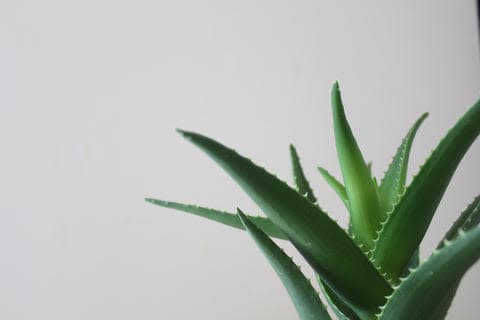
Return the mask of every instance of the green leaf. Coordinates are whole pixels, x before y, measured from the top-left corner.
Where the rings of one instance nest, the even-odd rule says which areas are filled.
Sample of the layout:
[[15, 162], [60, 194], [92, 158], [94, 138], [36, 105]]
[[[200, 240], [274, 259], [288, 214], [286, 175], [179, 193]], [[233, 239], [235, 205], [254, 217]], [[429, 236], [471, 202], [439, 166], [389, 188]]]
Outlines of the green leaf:
[[480, 220], [480, 196], [477, 196], [469, 206], [465, 209], [447, 232], [443, 238], [437, 246], [437, 249], [441, 249], [444, 245], [445, 241], [450, 241], [454, 239], [458, 235], [460, 230], [467, 231], [475, 227], [479, 224]]
[[418, 247], [417, 249], [412, 256], [406, 266], [402, 272], [401, 277], [406, 277], [410, 274], [411, 270], [416, 269], [420, 263], [420, 251]]
[[294, 180], [300, 194], [305, 195], [310, 202], [315, 203], [317, 200], [306, 178], [299, 159], [298, 154], [294, 146], [290, 144], [290, 150], [291, 160], [293, 172]]
[[[480, 195], [466, 208], [441, 240], [437, 246], [437, 250], [442, 249], [448, 241], [455, 239], [458, 235], [460, 231], [466, 231], [470, 230], [478, 225], [480, 217]], [[460, 279], [451, 285], [444, 297], [438, 304], [437, 318], [442, 319], [445, 317], [460, 284]], [[406, 276], [410, 273], [410, 269], [415, 269], [416, 265], [409, 265], [408, 272], [401, 276]], [[414, 256], [417, 260], [416, 262], [418, 266], [418, 250]]]
[[480, 228], [476, 228], [466, 233], [461, 232], [459, 236], [452, 242], [447, 243], [441, 250], [435, 252], [427, 261], [422, 264], [405, 279], [400, 284], [394, 291], [383, 309], [379, 319], [384, 320], [436, 320], [443, 319], [448, 308], [444, 302], [451, 300], [452, 291], [451, 290], [452, 286], [456, 286], [464, 274], [480, 257]]
[[[450, 241], [454, 240], [458, 236], [460, 231], [468, 231], [478, 226], [480, 217], [480, 196], [477, 196], [471, 204], [462, 212], [460, 216], [455, 222], [452, 226], [447, 232], [442, 240], [438, 243], [437, 250], [438, 250], [444, 247]], [[460, 279], [451, 285], [443, 300], [439, 304], [439, 320], [445, 317], [456, 293], [460, 284]]]
[[361, 153], [345, 115], [344, 109], [338, 85], [339, 84], [335, 82], [332, 92], [333, 123], [338, 157], [346, 190], [351, 216], [351, 223], [352, 231], [355, 235], [357, 240], [361, 243], [368, 249], [372, 248], [374, 244], [373, 240], [376, 236], [381, 222], [385, 219], [385, 214], [381, 208], [379, 199], [367, 165]]
[[286, 288], [294, 304], [298, 314], [301, 320], [324, 320], [331, 319], [326, 310], [316, 291], [312, 286], [310, 282], [301, 271], [297, 265], [260, 229], [239, 210], [238, 211], [239, 216], [245, 228], [254, 240], [265, 256], [268, 260]]
[[395, 281], [409, 260], [413, 253], [418, 247], [426, 232], [441, 199], [459, 163], [480, 132], [480, 100], [460, 119], [439, 144], [413, 180], [399, 203], [387, 219], [377, 241], [373, 256], [374, 261], [379, 268]]
[[380, 191], [383, 207], [386, 212], [391, 211], [405, 190], [405, 186], [409, 157], [412, 144], [419, 127], [429, 114], [425, 112], [414, 124], [408, 132], [397, 151], [380, 185]]
[[385, 297], [391, 290], [390, 286], [368, 259], [341, 227], [317, 206], [313, 204], [285, 183], [236, 152], [209, 138], [192, 132], [178, 131], [186, 138], [205, 152], [223, 168], [243, 189], [257, 204], [275, 225], [281, 229], [314, 269], [343, 300], [348, 302], [349, 306], [370, 313], [375, 313], [378, 306], [383, 304]]
[[[232, 227], [239, 229], [244, 229], [243, 225], [237, 214], [227, 212], [193, 205], [189, 205], [180, 203], [149, 198], [146, 198], [145, 201], [159, 206], [173, 209], [189, 213]], [[286, 240], [288, 239], [284, 233], [267, 218], [259, 216], [248, 216], [260, 229], [271, 237]]]
[[347, 304], [342, 301], [341, 298], [336, 295], [334, 291], [329, 288], [321, 279], [317, 274], [318, 281], [320, 289], [325, 297], [331, 309], [335, 315], [339, 320], [360, 320], [360, 318], [356, 315], [354, 311], [349, 308]]
[[336, 193], [340, 198], [348, 210], [348, 201], [347, 194], [345, 188], [336, 178], [331, 175], [328, 171], [321, 167], [318, 167], [319, 172], [326, 181], [330, 186]]

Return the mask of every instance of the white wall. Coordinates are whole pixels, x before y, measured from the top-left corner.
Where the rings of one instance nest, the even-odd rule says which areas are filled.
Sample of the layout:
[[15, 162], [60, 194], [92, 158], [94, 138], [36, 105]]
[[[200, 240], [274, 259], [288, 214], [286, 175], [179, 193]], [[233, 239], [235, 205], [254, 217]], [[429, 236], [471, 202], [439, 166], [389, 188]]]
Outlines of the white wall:
[[[290, 181], [288, 143], [295, 143], [323, 207], [344, 222], [345, 211], [314, 168], [320, 164], [339, 174], [332, 133], [329, 93], [333, 80], [340, 80], [348, 115], [366, 157], [373, 160], [375, 173], [381, 176], [406, 130], [423, 111], [431, 112], [414, 145], [411, 175], [450, 126], [480, 95], [480, 58], [474, 1], [303, 1], [212, 1], [114, 1], [110, 0], [62, 1], [2, 0], [0, 7], [0, 319], [230, 319], [296, 319], [295, 312], [278, 279], [247, 235], [197, 218], [144, 204], [143, 197], [152, 196], [228, 209], [240, 206], [251, 212], [256, 208], [230, 179], [197, 149], [185, 142], [173, 130], [177, 127], [199, 131], [223, 141]], [[478, 164], [480, 145], [476, 143], [463, 161], [443, 201], [424, 244], [424, 258], [469, 201], [480, 192]], [[475, 319], [478, 312], [480, 269], [478, 264], [466, 276], [449, 319]]]

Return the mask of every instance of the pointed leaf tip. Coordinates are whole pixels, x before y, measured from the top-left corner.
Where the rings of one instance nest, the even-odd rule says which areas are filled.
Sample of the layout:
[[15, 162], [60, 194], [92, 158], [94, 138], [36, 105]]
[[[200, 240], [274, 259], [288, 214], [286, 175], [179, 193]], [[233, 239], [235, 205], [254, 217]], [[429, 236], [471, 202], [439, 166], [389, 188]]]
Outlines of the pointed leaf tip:
[[423, 122], [428, 115], [428, 113], [424, 113], [421, 117], [419, 117], [409, 130], [403, 139], [401, 144], [398, 148], [395, 155], [386, 172], [381, 182], [379, 189], [383, 207], [386, 212], [390, 212], [397, 203], [405, 188], [410, 153], [416, 133]]
[[245, 215], [241, 210], [241, 209], [237, 207], [236, 209], [237, 213], [237, 214], [239, 217], [243, 225], [245, 226], [245, 223], [247, 219]]
[[336, 81], [334, 81], [332, 88], [333, 91], [339, 91], [339, 84], [337, 79]]
[[181, 129], [177, 128], [176, 131], [179, 134], [184, 138], [189, 139], [194, 135], [194, 134], [195, 133], [191, 132]]
[[397, 278], [421, 242], [427, 230], [439, 204], [460, 162], [472, 144], [480, 133], [480, 99], [460, 118], [439, 143], [406, 190], [399, 203], [394, 207], [394, 211], [390, 214], [380, 234], [373, 254], [373, 258], [378, 266], [392, 278]]
[[317, 202], [317, 200], [303, 170], [298, 154], [295, 147], [290, 143], [290, 154], [291, 162], [293, 173], [293, 177], [299, 193], [307, 197], [310, 202], [315, 203]]
[[[155, 205], [188, 213], [213, 221], [238, 229], [244, 229], [242, 224], [237, 214], [219, 210], [194, 205], [190, 205], [177, 202], [146, 198], [151, 203]], [[261, 230], [269, 236], [287, 241], [286, 235], [267, 218], [260, 216], [249, 216], [249, 219], [253, 221]]]
[[269, 262], [279, 277], [286, 289], [294, 305], [301, 320], [332, 320], [325, 307], [319, 298], [318, 294], [309, 281], [293, 261], [293, 260], [264, 233], [237, 207], [238, 216], [244, 227], [248, 232]]
[[376, 187], [371, 179], [370, 172], [355, 138], [346, 116], [338, 84], [334, 84], [332, 91], [331, 98], [334, 132], [337, 155], [339, 161], [348, 200], [351, 219], [352, 231], [360, 242], [366, 249], [371, 249], [374, 245], [373, 241], [380, 226], [380, 222], [384, 219], [385, 214], [382, 210], [378, 196]]
[[[311, 266], [319, 273], [329, 286], [345, 299], [352, 308], [360, 309], [373, 314], [384, 301], [384, 297], [392, 291], [388, 283], [380, 274], [361, 250], [342, 228], [318, 207], [310, 202], [296, 191], [267, 171], [233, 150], [208, 137], [190, 133], [191, 142], [202, 150], [224, 169], [257, 204], [278, 228], [282, 230]], [[350, 265], [343, 262], [347, 259], [356, 266], [353, 270]]]
[[348, 199], [345, 188], [342, 184], [325, 169], [319, 166], [317, 168], [322, 176], [326, 181], [332, 188], [340, 198], [343, 202], [346, 208], [348, 209]]

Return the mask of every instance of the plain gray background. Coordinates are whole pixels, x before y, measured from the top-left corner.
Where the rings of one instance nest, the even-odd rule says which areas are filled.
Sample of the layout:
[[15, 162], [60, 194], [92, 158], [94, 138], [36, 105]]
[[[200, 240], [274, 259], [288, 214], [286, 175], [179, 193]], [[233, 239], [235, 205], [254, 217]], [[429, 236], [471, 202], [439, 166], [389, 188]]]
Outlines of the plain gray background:
[[[291, 182], [287, 144], [295, 143], [322, 206], [343, 224], [347, 214], [336, 197], [314, 169], [320, 164], [339, 176], [332, 131], [329, 94], [333, 80], [340, 80], [349, 119], [366, 158], [373, 161], [373, 172], [381, 177], [405, 132], [422, 111], [431, 112], [414, 143], [410, 178], [450, 126], [480, 95], [480, 58], [474, 1], [267, 1], [186, 1], [114, 1], [110, 0], [64, 1], [4, 0], [0, 2], [0, 319], [31, 319], [296, 319], [295, 311], [275, 274], [246, 234], [201, 219], [145, 204], [142, 199], [151, 196], [233, 210], [237, 205], [249, 212], [259, 212], [238, 187], [202, 153], [181, 139], [173, 130], [177, 127], [203, 132], [233, 147], [286, 180]], [[478, 192], [480, 146], [477, 141], [460, 165], [421, 249], [424, 258], [460, 212]], [[476, 265], [466, 276], [448, 319], [476, 319], [480, 308], [480, 265]]]

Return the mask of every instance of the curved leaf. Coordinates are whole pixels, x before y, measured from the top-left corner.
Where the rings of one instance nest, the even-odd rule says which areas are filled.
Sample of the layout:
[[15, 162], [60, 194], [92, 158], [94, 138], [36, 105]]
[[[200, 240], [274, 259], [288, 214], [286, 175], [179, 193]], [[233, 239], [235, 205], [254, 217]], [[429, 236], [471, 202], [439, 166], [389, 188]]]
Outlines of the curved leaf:
[[328, 287], [321, 279], [317, 274], [318, 281], [320, 289], [325, 297], [331, 309], [335, 315], [339, 320], [360, 320], [360, 318], [356, 315], [354, 311], [349, 308], [347, 304], [342, 301], [335, 293], [335, 292]]
[[351, 215], [351, 221], [352, 231], [355, 235], [357, 240], [364, 245], [368, 249], [373, 247], [373, 242], [380, 227], [380, 223], [385, 218], [385, 214], [381, 208], [379, 199], [367, 165], [361, 153], [345, 115], [344, 109], [338, 85], [338, 83], [335, 83], [332, 92], [332, 100], [333, 122], [337, 152], [345, 186]]
[[[193, 205], [189, 205], [180, 203], [149, 198], [145, 198], [145, 201], [159, 206], [173, 209], [189, 213], [232, 227], [239, 229], [244, 229], [243, 225], [237, 214], [227, 212]], [[260, 229], [271, 237], [286, 240], [288, 239], [284, 233], [267, 218], [259, 216], [248, 216]]]
[[270, 219], [276, 225], [284, 232], [293, 244], [328, 285], [352, 307], [370, 313], [374, 313], [378, 306], [383, 304], [385, 297], [391, 291], [391, 287], [342, 228], [317, 206], [313, 204], [285, 183], [236, 152], [209, 138], [192, 132], [179, 131], [184, 137], [204, 151], [224, 169], [243, 189], [257, 204]]
[[[480, 196], [477, 196], [471, 204], [462, 212], [460, 216], [451, 227], [447, 232], [444, 237], [437, 246], [437, 250], [443, 248], [448, 242], [453, 240], [458, 236], [460, 231], [468, 231], [477, 226], [478, 226], [480, 217]], [[460, 284], [460, 279], [451, 285], [442, 301], [440, 302], [438, 307], [439, 319], [443, 319], [446, 315]]]
[[456, 286], [464, 274], [480, 257], [480, 228], [476, 228], [466, 233], [461, 232], [458, 238], [433, 254], [427, 261], [422, 264], [405, 279], [400, 284], [394, 291], [383, 309], [379, 319], [384, 320], [436, 320], [443, 319], [449, 306], [443, 302], [451, 300], [452, 291], [451, 290], [452, 286]]
[[291, 160], [293, 172], [294, 180], [300, 194], [305, 195], [310, 202], [315, 203], [317, 200], [306, 178], [300, 162], [296, 148], [292, 145], [290, 145], [290, 150]]
[[480, 100], [459, 120], [440, 143], [423, 166], [406, 191], [400, 202], [389, 216], [376, 242], [373, 258], [377, 266], [395, 281], [420, 243], [424, 236], [439, 203], [459, 163], [468, 149], [480, 132]]
[[387, 212], [392, 210], [394, 206], [398, 201], [405, 188], [409, 156], [413, 140], [419, 127], [429, 114], [425, 112], [414, 124], [408, 132], [397, 151], [391, 163], [380, 184], [380, 193], [381, 195], [383, 208]]
[[441, 249], [444, 245], [445, 241], [450, 241], [454, 239], [458, 234], [460, 230], [467, 231], [475, 227], [479, 224], [480, 220], [480, 196], [477, 196], [467, 207], [461, 214], [451, 227], [446, 233], [442, 240], [441, 240], [437, 246], [437, 249]]
[[325, 169], [321, 167], [318, 167], [319, 172], [326, 181], [330, 186], [336, 193], [340, 198], [348, 210], [348, 200], [346, 191], [344, 186], [334, 177]]
[[286, 288], [294, 304], [298, 314], [301, 320], [326, 320], [331, 319], [317, 293], [309, 281], [294, 262], [276, 244], [238, 209], [238, 214], [245, 228], [252, 237], [265, 256], [268, 260]]

